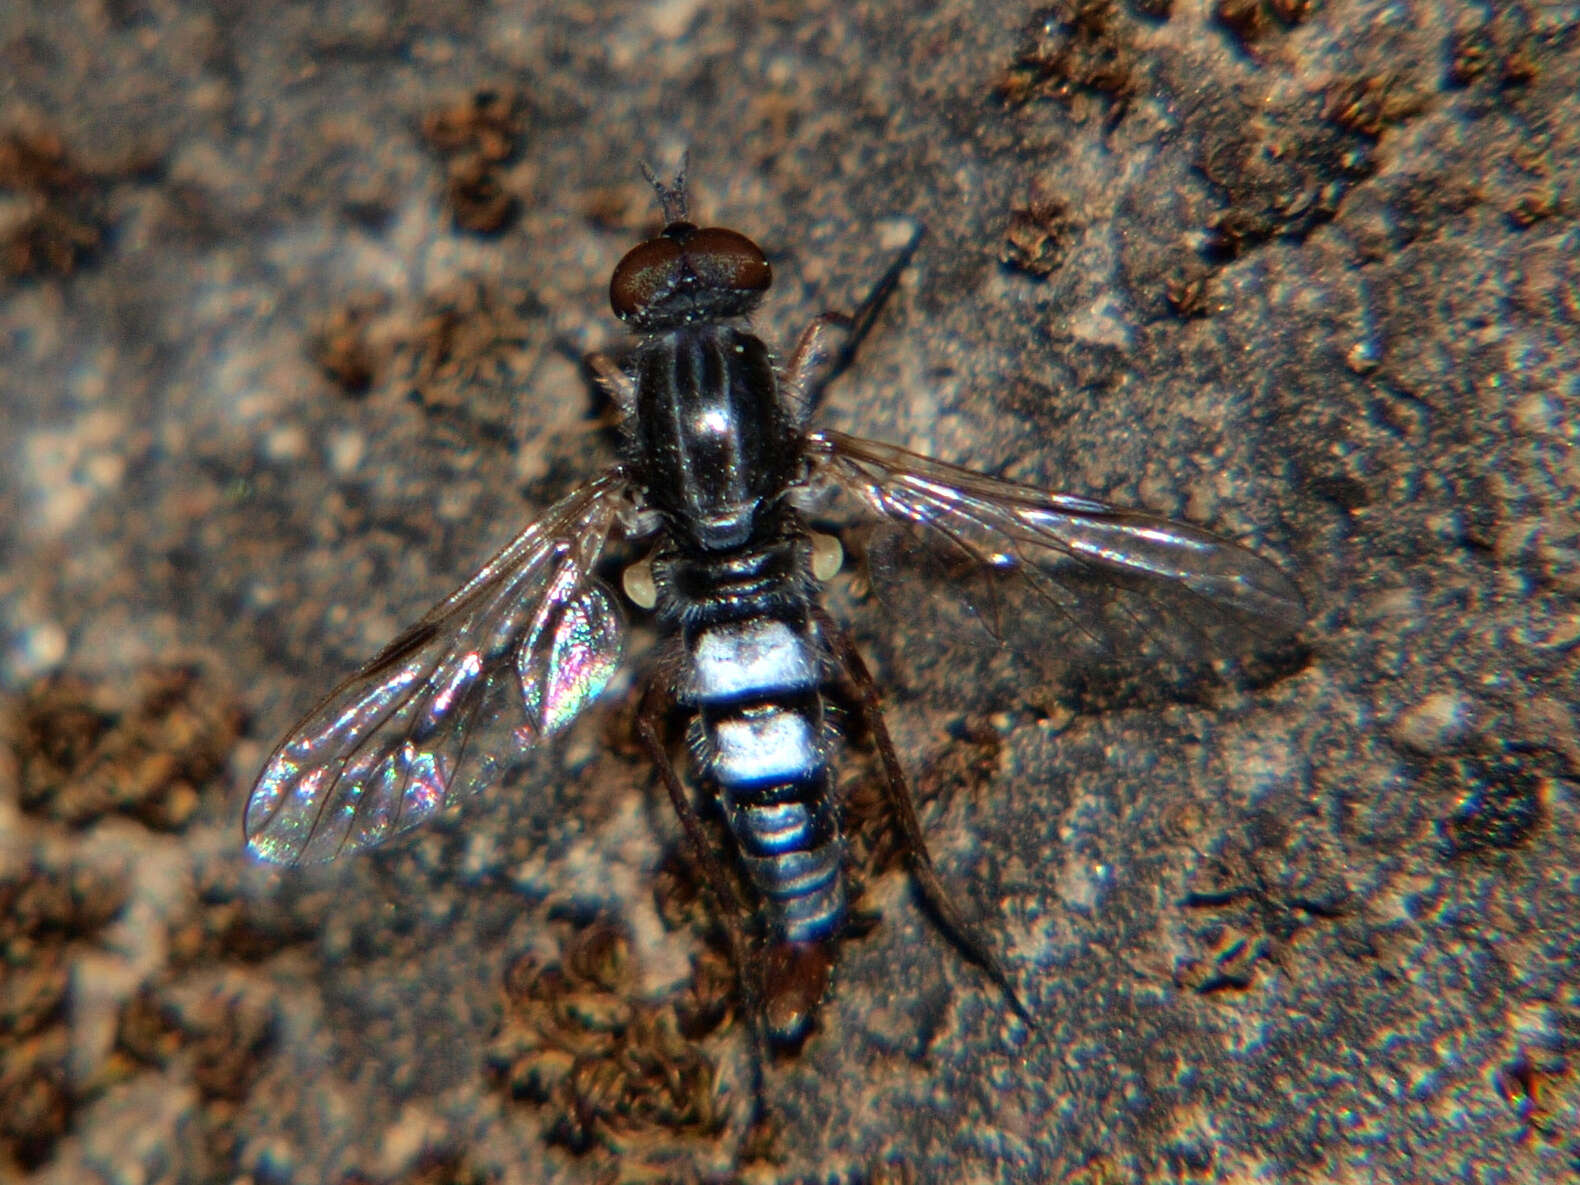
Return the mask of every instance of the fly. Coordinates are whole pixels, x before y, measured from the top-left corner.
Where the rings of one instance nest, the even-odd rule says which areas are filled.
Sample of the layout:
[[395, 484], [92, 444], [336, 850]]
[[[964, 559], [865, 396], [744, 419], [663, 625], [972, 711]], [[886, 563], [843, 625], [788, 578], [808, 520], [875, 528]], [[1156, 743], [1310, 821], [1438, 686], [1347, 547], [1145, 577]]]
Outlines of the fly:
[[839, 691], [855, 706], [880, 758], [886, 800], [899, 826], [919, 888], [950, 935], [1019, 1005], [1004, 969], [950, 902], [934, 871], [872, 677], [848, 635], [820, 606], [819, 584], [829, 573], [827, 541], [808, 522], [832, 493], [973, 589], [985, 617], [1007, 592], [1097, 638], [1145, 623], [1115, 587], [1140, 604], [1159, 597], [1282, 634], [1305, 620], [1300, 593], [1279, 567], [1203, 529], [1126, 508], [1001, 480], [881, 443], [808, 426], [821, 390], [844, 365], [909, 258], [907, 249], [854, 317], [827, 313], [810, 324], [782, 370], [745, 322], [771, 285], [770, 265], [758, 246], [737, 231], [687, 222], [683, 173], [671, 187], [652, 178], [667, 225], [620, 260], [610, 283], [611, 308], [637, 337], [626, 365], [590, 360], [623, 417], [620, 461], [557, 504], [307, 714], [272, 753], [249, 797], [243, 824], [251, 853], [281, 865], [320, 861], [378, 845], [423, 822], [461, 796], [457, 776], [475, 723], [500, 711], [518, 712], [515, 736], [524, 749], [549, 741], [599, 697], [622, 660], [623, 622], [615, 593], [595, 572], [612, 536], [640, 541], [649, 558], [625, 577], [628, 597], [654, 613], [665, 638], [636, 728], [682, 822], [692, 851], [725, 911], [746, 916], [672, 756], [666, 724], [676, 709], [688, 719], [692, 778], [733, 836], [734, 856], [757, 898], [768, 949], [755, 961], [737, 921], [730, 936], [744, 995], [776, 1041], [799, 1041], [813, 1019], [847, 915], [844, 844], [832, 773], [838, 738], [826, 699]]

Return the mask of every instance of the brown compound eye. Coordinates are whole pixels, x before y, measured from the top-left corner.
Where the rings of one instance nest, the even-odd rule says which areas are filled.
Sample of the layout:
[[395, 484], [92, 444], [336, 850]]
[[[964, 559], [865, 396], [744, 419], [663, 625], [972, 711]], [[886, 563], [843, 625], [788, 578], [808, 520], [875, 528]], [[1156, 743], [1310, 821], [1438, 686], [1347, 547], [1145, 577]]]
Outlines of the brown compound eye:
[[688, 222], [673, 222], [658, 237], [646, 241], [629, 251], [615, 268], [610, 285], [611, 309], [623, 320], [639, 327], [655, 328], [702, 318], [734, 316], [747, 311], [771, 284], [771, 268], [761, 250], [747, 236], [721, 227], [699, 228]]
[[614, 313], [624, 321], [639, 316], [656, 300], [675, 288], [683, 268], [684, 253], [679, 244], [666, 236], [645, 241], [633, 248], [621, 259], [611, 278], [610, 300]]
[[686, 256], [704, 286], [742, 293], [764, 292], [771, 284], [771, 271], [767, 260], [758, 246], [743, 234], [724, 228], [710, 227], [695, 231], [684, 243]]

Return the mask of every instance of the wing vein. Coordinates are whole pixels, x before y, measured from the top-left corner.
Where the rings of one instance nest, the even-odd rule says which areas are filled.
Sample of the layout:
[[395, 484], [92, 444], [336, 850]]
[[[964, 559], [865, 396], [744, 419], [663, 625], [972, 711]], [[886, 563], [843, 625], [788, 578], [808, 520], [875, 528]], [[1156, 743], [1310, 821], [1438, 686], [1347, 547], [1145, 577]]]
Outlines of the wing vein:
[[[270, 756], [249, 798], [244, 818], [249, 848], [261, 858], [282, 863], [317, 861], [378, 844], [418, 823], [455, 799], [458, 776], [484, 709], [511, 682], [529, 704], [549, 694], [559, 728], [599, 695], [619, 660], [622, 634], [613, 601], [593, 572], [630, 491], [626, 472], [618, 466], [552, 507], [491, 557], [478, 572], [309, 711]], [[573, 603], [596, 615], [597, 628], [564, 638], [562, 607]], [[542, 729], [512, 729], [512, 744], [528, 748], [546, 735]], [[547, 646], [537, 639], [549, 629]]]

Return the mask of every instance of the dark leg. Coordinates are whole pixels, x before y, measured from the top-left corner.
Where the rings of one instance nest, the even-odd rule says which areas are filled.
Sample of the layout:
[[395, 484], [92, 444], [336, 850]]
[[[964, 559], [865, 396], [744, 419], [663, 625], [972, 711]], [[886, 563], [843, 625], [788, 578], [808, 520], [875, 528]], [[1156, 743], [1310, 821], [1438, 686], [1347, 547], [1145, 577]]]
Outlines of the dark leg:
[[635, 383], [615, 358], [605, 353], [587, 351], [583, 343], [567, 333], [557, 332], [552, 340], [552, 348], [561, 356], [579, 368], [584, 381], [608, 398], [613, 410], [599, 407], [599, 420], [603, 426], [612, 426], [617, 419], [629, 418], [635, 411]]
[[623, 418], [628, 418], [635, 414], [636, 395], [635, 382], [622, 368], [607, 355], [595, 352], [587, 354], [582, 360], [583, 364], [614, 403]]
[[819, 610], [817, 620], [848, 677], [865, 722], [877, 748], [884, 771], [884, 789], [910, 859], [913, 875], [925, 902], [949, 938], [972, 961], [982, 967], [1005, 994], [1014, 1010], [1033, 1028], [1038, 1027], [1009, 980], [1008, 974], [977, 929], [965, 919], [946, 894], [928, 852], [905, 775], [883, 718], [877, 686], [849, 635]]
[[[814, 319], [802, 333], [786, 369], [786, 382], [792, 401], [804, 415], [809, 415], [819, 403], [824, 389], [847, 369], [920, 244], [926, 231], [919, 226], [912, 238], [900, 251], [852, 315], [829, 311]], [[833, 341], [836, 331], [842, 335], [839, 341]]]
[[665, 785], [673, 807], [687, 835], [694, 860], [702, 870], [717, 907], [737, 973], [737, 979], [752, 1036], [754, 1109], [760, 1114], [765, 1105], [762, 1068], [766, 1063], [768, 1052], [762, 985], [757, 970], [749, 959], [750, 945], [739, 921], [747, 911], [725, 873], [669, 756], [661, 731], [666, 709], [665, 698], [651, 682], [641, 699], [636, 724], [638, 736]]

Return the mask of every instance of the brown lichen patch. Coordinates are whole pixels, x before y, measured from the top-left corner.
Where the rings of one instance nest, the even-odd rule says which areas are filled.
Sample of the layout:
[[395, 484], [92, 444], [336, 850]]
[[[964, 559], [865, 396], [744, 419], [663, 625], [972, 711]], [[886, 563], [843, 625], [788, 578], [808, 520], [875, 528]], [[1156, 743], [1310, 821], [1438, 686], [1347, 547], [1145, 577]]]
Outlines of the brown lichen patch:
[[1376, 170], [1375, 139], [1325, 121], [1312, 121], [1303, 109], [1279, 114], [1230, 133], [1206, 149], [1199, 163], [1201, 171], [1225, 201], [1225, 206], [1208, 218], [1212, 253], [1229, 260], [1274, 237], [1287, 236], [1298, 240], [1334, 217], [1349, 189]]
[[915, 787], [917, 803], [924, 804], [939, 801], [946, 805], [962, 792], [975, 797], [980, 796], [1002, 766], [1003, 738], [993, 718], [974, 715], [965, 718], [951, 732], [950, 740], [929, 757]]
[[311, 893], [259, 895], [243, 891], [241, 865], [233, 861], [211, 862], [200, 871], [197, 889], [199, 908], [171, 930], [169, 940], [171, 967], [180, 970], [196, 967], [209, 967], [224, 961], [259, 963], [289, 948], [314, 943], [322, 927], [322, 918], [332, 909], [332, 890], [321, 889]]
[[[694, 857], [689, 845], [667, 849], [657, 868], [653, 884], [654, 906], [666, 928], [672, 931], [688, 930], [707, 948], [709, 958], [693, 961], [693, 977], [682, 995], [687, 998], [695, 991], [697, 998], [682, 1006], [700, 1016], [719, 1011], [717, 998], [707, 985], [718, 983], [721, 962], [729, 966], [729, 929], [749, 923], [748, 916], [731, 917], [721, 914], [716, 895]], [[715, 812], [701, 818], [719, 869], [726, 881], [725, 890], [734, 904], [757, 902], [756, 892], [733, 855], [735, 841]], [[733, 1010], [725, 1009], [726, 1018], [733, 1019]]]
[[115, 1052], [119, 1073], [129, 1075], [146, 1066], [175, 1072], [195, 1086], [201, 1103], [199, 1115], [203, 1160], [215, 1169], [234, 1170], [240, 1138], [235, 1125], [236, 1116], [261, 1073], [276, 1042], [278, 1019], [273, 1002], [218, 990], [193, 999], [179, 994], [176, 989], [149, 985], [124, 1004], [118, 1019]]
[[108, 224], [97, 180], [73, 160], [60, 136], [51, 133], [14, 131], [0, 139], [0, 190], [9, 195], [0, 224], [0, 278], [11, 279], [71, 274], [102, 250], [108, 233]]
[[1165, 299], [1178, 317], [1189, 319], [1208, 316], [1212, 311], [1212, 281], [1210, 272], [1204, 267], [1187, 265], [1181, 268], [1165, 285]]
[[24, 694], [10, 732], [19, 765], [20, 807], [27, 812], [79, 827], [112, 812], [125, 812], [160, 830], [180, 830], [190, 820], [205, 786], [220, 773], [243, 724], [243, 714], [234, 699], [212, 685], [194, 666], [153, 666], [140, 669], [129, 682], [91, 681], [67, 673], [43, 677]]
[[126, 902], [126, 888], [118, 878], [82, 865], [59, 869], [36, 863], [0, 880], [0, 950], [8, 963], [19, 962], [39, 946], [91, 937], [117, 916]]
[[33, 1033], [59, 1017], [69, 985], [69, 974], [64, 952], [57, 947], [44, 947], [33, 952], [26, 961], [0, 968], [0, 1039]]
[[854, 778], [841, 787], [842, 827], [847, 846], [847, 863], [865, 883], [904, 866], [905, 848], [878, 770], [863, 768]]
[[470, 156], [451, 162], [447, 169], [446, 186], [446, 200], [456, 225], [461, 229], [481, 234], [490, 234], [504, 230], [519, 212], [519, 199], [505, 188], [494, 166], [479, 156]]
[[1025, 204], [1012, 208], [1000, 252], [1000, 262], [1039, 279], [1045, 278], [1060, 267], [1066, 258], [1078, 223], [1072, 218], [1068, 204], [1049, 192], [1040, 179], [1033, 182]]
[[1522, 190], [1507, 207], [1505, 214], [1511, 225], [1517, 229], [1524, 230], [1538, 223], [1557, 216], [1564, 212], [1564, 205], [1557, 183], [1543, 180]]
[[1533, 47], [1524, 44], [1512, 47], [1500, 62], [1499, 84], [1506, 89], [1525, 87], [1536, 81], [1540, 72]]
[[69, 1043], [64, 1012], [70, 977], [69, 943], [92, 936], [119, 913], [125, 902], [125, 887], [117, 880], [85, 867], [53, 868], [34, 863], [0, 880], [0, 1167], [8, 1157], [27, 1169], [47, 1161], [57, 1140], [69, 1129], [75, 1101], [70, 1089], [66, 1063]]
[[67, 1076], [68, 1035], [64, 1027], [58, 1025], [9, 1043], [0, 1059], [0, 1167], [10, 1158], [27, 1171], [47, 1162], [57, 1141], [69, 1130], [74, 1105]]
[[1306, 20], [1315, 6], [1312, 0], [1215, 0], [1212, 11], [1212, 19], [1232, 35], [1245, 53], [1254, 54], [1258, 44], [1272, 35], [1292, 30]]
[[1446, 72], [1446, 83], [1453, 87], [1465, 87], [1490, 73], [1494, 69], [1497, 59], [1496, 48], [1488, 25], [1478, 24], [1457, 29], [1450, 35], [1447, 47], [1448, 66]]
[[520, 200], [506, 189], [500, 175], [501, 167], [517, 155], [525, 127], [525, 103], [520, 93], [508, 88], [479, 90], [461, 102], [426, 114], [420, 123], [424, 140], [446, 163], [446, 204], [458, 229], [490, 235], [508, 227], [520, 209]]
[[[1003, 740], [990, 718], [970, 715], [959, 724], [950, 740], [929, 754], [918, 766], [923, 771], [910, 789], [918, 811], [936, 801], [946, 806], [960, 793], [978, 795], [1001, 768]], [[853, 880], [853, 896], [874, 879], [904, 866], [907, 852], [878, 770], [873, 768], [842, 789], [844, 830], [847, 844], [847, 864]]]
[[534, 306], [530, 296], [473, 280], [430, 296], [414, 327], [397, 335], [393, 381], [402, 384], [430, 416], [460, 416], [477, 425], [486, 435], [508, 437], [512, 401], [537, 357], [526, 312]]
[[421, 125], [424, 138], [435, 151], [445, 155], [469, 153], [495, 164], [507, 161], [517, 153], [524, 130], [525, 105], [522, 96], [512, 88], [492, 89], [486, 88], [476, 91], [460, 102], [430, 112], [423, 117]]
[[541, 352], [533, 340], [529, 315], [537, 306], [525, 290], [503, 288], [478, 280], [462, 280], [428, 295], [417, 312], [393, 310], [387, 296], [375, 292], [354, 297], [324, 317], [308, 343], [308, 354], [325, 375], [349, 396], [361, 396], [376, 387], [393, 387], [420, 405], [429, 416], [459, 418], [475, 423], [487, 436], [508, 436], [512, 401]]
[[1336, 80], [1325, 92], [1324, 118], [1339, 127], [1378, 140], [1386, 129], [1401, 124], [1424, 109], [1426, 97], [1407, 79], [1398, 74], [1388, 73]]
[[192, 1079], [205, 1099], [234, 1103], [244, 1099], [275, 1041], [277, 1019], [272, 1008], [244, 998], [221, 998], [209, 1001], [208, 1006], [195, 1014], [184, 1014], [181, 1020], [192, 1062], [191, 1069]]
[[1446, 48], [1447, 65], [1445, 82], [1453, 88], [1465, 88], [1480, 84], [1503, 90], [1520, 89], [1535, 81], [1539, 74], [1537, 62], [1538, 40], [1527, 15], [1517, 6], [1490, 9], [1488, 18], [1459, 26], [1450, 36]]
[[1546, 819], [1544, 801], [1561, 769], [1561, 760], [1551, 751], [1526, 749], [1493, 741], [1483, 741], [1476, 751], [1437, 758], [1423, 765], [1417, 779], [1428, 795], [1453, 801], [1451, 812], [1437, 823], [1441, 853], [1447, 858], [1486, 857], [1527, 846]]
[[1131, 1179], [1115, 1159], [1103, 1152], [1094, 1155], [1082, 1164], [1070, 1170], [1059, 1179], [1059, 1185], [1121, 1185]]
[[[652, 896], [660, 919], [671, 931], [691, 931], [704, 948], [692, 957], [692, 973], [673, 1001], [679, 1031], [692, 1040], [729, 1028], [743, 1016], [744, 1003], [739, 992], [739, 976], [730, 953], [729, 926], [747, 924], [751, 919], [720, 917], [712, 891], [703, 891], [703, 880], [687, 853], [671, 851], [660, 864]], [[785, 951], [770, 947], [753, 955], [763, 960], [756, 970], [764, 1018], [769, 1020], [769, 1032], [790, 1033], [790, 1025], [773, 1029], [775, 1010], [783, 1020], [799, 1010], [809, 1022], [813, 1021], [826, 984], [826, 952], [822, 983], [815, 984], [784, 961]], [[721, 862], [737, 901], [753, 901], [755, 894], [734, 860]], [[797, 1040], [775, 1041], [785, 1050], [799, 1045], [812, 1025], [798, 1025]], [[716, 834], [720, 845], [728, 841], [722, 834]]]
[[277, 1020], [272, 1006], [239, 995], [215, 993], [192, 1004], [181, 1003], [159, 988], [146, 987], [123, 1006], [117, 1031], [117, 1052], [139, 1064], [164, 1068], [179, 1060], [185, 1063], [187, 1073], [204, 1100], [234, 1103], [242, 1101], [257, 1078], [274, 1043]]
[[654, 903], [660, 918], [668, 929], [675, 931], [686, 929], [705, 930], [712, 925], [712, 907], [703, 897], [702, 884], [691, 859], [678, 848], [670, 848], [665, 852], [656, 869], [653, 884]]
[[680, 1137], [706, 1138], [717, 1134], [724, 1122], [718, 1108], [714, 1063], [699, 1048], [679, 1035], [666, 1011], [639, 1010], [622, 1036], [620, 1046], [603, 1053], [579, 1056], [573, 1061], [556, 1094], [557, 1112], [549, 1137], [576, 1152], [597, 1144], [629, 1153], [648, 1143], [665, 1142]]
[[714, 1032], [732, 1026], [738, 1013], [737, 972], [725, 952], [708, 948], [692, 956], [692, 975], [674, 1001], [679, 1031], [689, 1039], [698, 1040]]
[[892, 1157], [888, 1157], [871, 1163], [868, 1167], [864, 1178], [868, 1185], [914, 1185], [920, 1179], [915, 1168], [908, 1160]]
[[353, 300], [324, 319], [309, 343], [308, 352], [315, 364], [349, 396], [364, 395], [378, 380], [388, 353], [388, 344], [379, 341], [376, 331], [377, 319], [388, 310], [389, 301], [382, 293]]
[[1069, 107], [1083, 94], [1097, 94], [1122, 103], [1138, 88], [1134, 76], [1137, 63], [1133, 25], [1116, 0], [1065, 0], [1060, 4], [1037, 10], [1027, 22], [1013, 58], [994, 84], [994, 95], [1015, 108], [1041, 98], [1053, 98]]
[[654, 1003], [638, 998], [628, 939], [617, 927], [595, 922], [571, 934], [562, 944], [561, 961], [545, 964], [529, 954], [513, 960], [505, 975], [503, 1018], [489, 1049], [490, 1075], [497, 1089], [508, 1097], [541, 1106], [547, 1114], [547, 1138], [580, 1155], [597, 1148], [620, 1155], [622, 1163], [665, 1162], [684, 1142], [716, 1136], [722, 1125], [713, 1059], [696, 1043], [684, 1037], [674, 1002]]
[[486, 1169], [476, 1164], [463, 1152], [452, 1150], [438, 1150], [423, 1153], [409, 1171], [395, 1175], [374, 1177], [355, 1170], [340, 1178], [340, 1185], [495, 1185], [501, 1178], [500, 1171], [493, 1169]]
[[152, 988], [145, 987], [123, 1004], [118, 1018], [116, 1040], [116, 1052], [143, 1066], [166, 1067], [181, 1050], [184, 1035], [173, 1012]]

